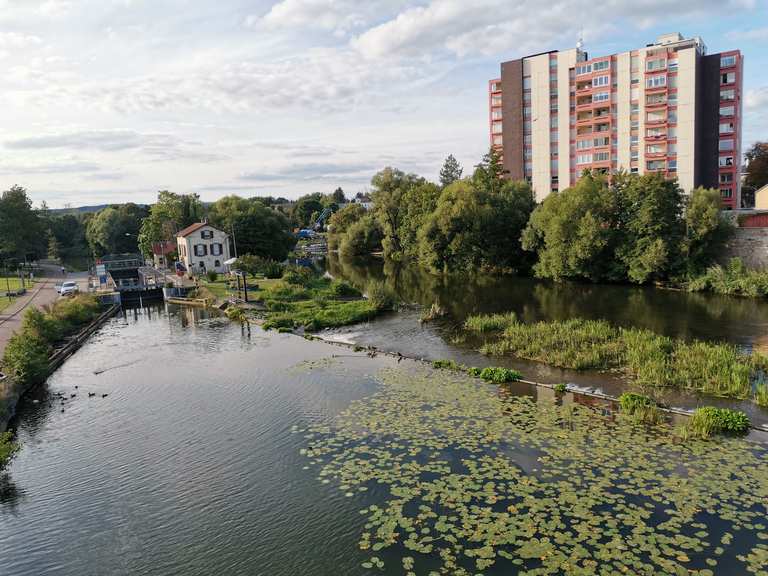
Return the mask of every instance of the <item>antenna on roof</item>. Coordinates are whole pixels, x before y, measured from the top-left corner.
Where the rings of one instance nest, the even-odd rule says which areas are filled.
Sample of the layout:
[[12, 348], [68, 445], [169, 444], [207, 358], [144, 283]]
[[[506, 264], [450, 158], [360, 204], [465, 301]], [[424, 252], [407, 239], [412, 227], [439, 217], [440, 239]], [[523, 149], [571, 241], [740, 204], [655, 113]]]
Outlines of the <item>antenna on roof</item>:
[[581, 50], [582, 49], [584, 44], [583, 37], [583, 27], [581, 27], [579, 33], [579, 37], [576, 44], [576, 49]]

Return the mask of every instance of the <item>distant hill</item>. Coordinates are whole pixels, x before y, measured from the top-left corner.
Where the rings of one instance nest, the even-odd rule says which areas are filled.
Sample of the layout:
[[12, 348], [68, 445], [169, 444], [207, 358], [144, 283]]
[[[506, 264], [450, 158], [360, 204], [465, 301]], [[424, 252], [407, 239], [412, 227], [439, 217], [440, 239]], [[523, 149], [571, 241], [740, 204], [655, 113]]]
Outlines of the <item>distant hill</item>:
[[[109, 206], [116, 206], [121, 204], [119, 203], [115, 204], [107, 204], [88, 206], [73, 207], [65, 208], [53, 209], [49, 209], [49, 212], [53, 214], [63, 215], [64, 214], [81, 214], [88, 213], [97, 212]], [[145, 206], [142, 204], [138, 204], [138, 206]]]

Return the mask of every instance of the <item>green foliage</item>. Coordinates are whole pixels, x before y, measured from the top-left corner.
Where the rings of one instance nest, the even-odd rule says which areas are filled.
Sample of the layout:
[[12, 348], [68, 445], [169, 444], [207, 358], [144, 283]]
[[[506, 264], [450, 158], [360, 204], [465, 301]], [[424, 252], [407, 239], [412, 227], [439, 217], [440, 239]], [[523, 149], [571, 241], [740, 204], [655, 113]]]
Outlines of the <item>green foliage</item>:
[[363, 218], [366, 214], [366, 210], [360, 204], [352, 203], [331, 215], [328, 221], [328, 234], [327, 238], [328, 244], [328, 249], [332, 251], [339, 249], [341, 242], [349, 228], [354, 224]]
[[558, 394], [564, 394], [567, 390], [567, 386], [566, 384], [561, 382], [554, 385], [553, 390]]
[[723, 408], [719, 408], [708, 406], [696, 409], [694, 413], [686, 425], [687, 430], [690, 436], [697, 438], [707, 439], [714, 435], [720, 434], [731, 435], [742, 435], [748, 433], [751, 426], [748, 416], [744, 412]]
[[292, 216], [297, 226], [301, 228], [307, 228], [311, 223], [313, 218], [320, 214], [324, 210], [323, 196], [320, 192], [303, 196], [297, 200], [293, 207]]
[[93, 254], [97, 256], [102, 256], [108, 254], [133, 253], [139, 250], [137, 239], [143, 220], [148, 216], [147, 208], [131, 203], [111, 206], [98, 211], [88, 222], [86, 228], [86, 238]]
[[174, 239], [176, 232], [196, 222], [200, 222], [203, 217], [203, 207], [198, 194], [178, 194], [164, 190], [158, 192], [157, 202], [150, 207], [148, 216], [142, 221], [138, 239], [139, 248], [143, 254], [148, 255], [152, 253], [152, 244], [158, 242]]
[[759, 373], [768, 367], [768, 361], [759, 354], [745, 354], [735, 346], [728, 344], [678, 340], [655, 334], [647, 330], [617, 328], [601, 320], [570, 319], [565, 321], [540, 322], [531, 324], [512, 323], [496, 338], [483, 344], [481, 351], [487, 354], [509, 354], [559, 367], [584, 370], [620, 371], [641, 385], [676, 388], [700, 391], [724, 397], [749, 398], [753, 395], [752, 383]]
[[622, 411], [630, 414], [634, 413], [637, 409], [655, 405], [655, 402], [648, 396], [636, 393], [626, 392], [620, 395], [618, 400]]
[[248, 318], [247, 314], [245, 310], [239, 307], [235, 306], [229, 306], [225, 311], [226, 316], [231, 320], [239, 322], [244, 323], [248, 322]]
[[366, 298], [377, 311], [394, 310], [397, 304], [397, 297], [383, 282], [373, 281], [366, 288]]
[[473, 377], [479, 378], [482, 372], [482, 369], [478, 367], [471, 367], [467, 368], [467, 374]]
[[761, 383], [756, 386], [755, 391], [754, 400], [757, 405], [764, 407], [768, 407], [768, 384], [764, 383]]
[[45, 232], [44, 220], [41, 216], [40, 211], [34, 210], [25, 189], [19, 186], [13, 186], [8, 190], [3, 192], [0, 196], [0, 260], [10, 259], [12, 258], [22, 262], [26, 256], [34, 258], [43, 258], [47, 253], [48, 238]]
[[19, 447], [17, 443], [13, 441], [13, 437], [11, 431], [8, 431], [0, 433], [0, 471], [7, 464], [14, 454], [18, 451]]
[[232, 195], [221, 198], [210, 207], [208, 217], [211, 224], [234, 236], [238, 253], [249, 254], [276, 261], [283, 261], [295, 244], [295, 239], [291, 233], [289, 220], [280, 212], [267, 207], [260, 202]]
[[22, 332], [14, 335], [10, 338], [5, 348], [2, 363], [6, 371], [13, 375], [16, 381], [23, 386], [42, 382], [47, 375], [50, 346], [48, 342], [36, 334]]
[[353, 223], [342, 237], [339, 244], [339, 251], [343, 257], [354, 257], [365, 256], [382, 249], [382, 245], [383, 233], [378, 221], [371, 214], [367, 214], [359, 220]]
[[747, 173], [744, 184], [753, 190], [757, 190], [768, 183], [768, 143], [764, 142], [755, 142], [753, 145], [745, 154], [748, 165]]
[[512, 312], [505, 313], [489, 314], [474, 315], [467, 317], [464, 323], [464, 328], [469, 331], [480, 333], [499, 332], [504, 330], [517, 321], [516, 313]]
[[346, 282], [337, 279], [332, 281], [328, 289], [329, 293], [333, 296], [338, 298], [345, 297], [357, 297], [361, 296], [361, 292], [357, 289]]
[[635, 422], [650, 425], [655, 425], [664, 421], [664, 416], [654, 400], [647, 396], [640, 394], [629, 392], [624, 392], [619, 397], [620, 412]]
[[289, 284], [299, 286], [308, 286], [314, 280], [314, 273], [308, 268], [301, 266], [290, 266], [285, 268], [282, 276], [283, 280]]
[[451, 153], [445, 160], [440, 172], [440, 184], [443, 189], [456, 181], [461, 180], [463, 169], [455, 157]]
[[720, 264], [711, 267], [703, 274], [693, 278], [686, 283], [686, 288], [691, 292], [708, 291], [720, 294], [756, 297], [768, 297], [768, 271], [747, 269], [740, 258], [732, 258], [724, 269]]
[[208, 270], [206, 273], [206, 277], [209, 282], [216, 282], [218, 278], [218, 273], [214, 270]]
[[486, 367], [481, 370], [480, 374], [480, 378], [487, 381], [497, 383], [506, 383], [520, 380], [522, 376], [520, 373], [512, 369], [501, 367]]
[[372, 177], [372, 197], [374, 204], [373, 212], [383, 231], [383, 249], [386, 256], [398, 261], [404, 257], [404, 249], [408, 247], [408, 240], [404, 240], [404, 232], [413, 228], [413, 223], [408, 224], [410, 208], [405, 199], [411, 189], [428, 184], [426, 180], [414, 174], [407, 174], [397, 169], [387, 167]]
[[464, 368], [455, 361], [450, 359], [440, 359], [432, 362], [432, 367], [436, 369], [445, 369], [458, 371], [462, 371]]
[[700, 187], [693, 190], [688, 199], [685, 215], [686, 231], [686, 239], [684, 250], [686, 257], [686, 267], [689, 274], [699, 273], [707, 267], [720, 254], [727, 239], [732, 235], [734, 228], [728, 221], [721, 217], [722, 200], [718, 189], [705, 189]]

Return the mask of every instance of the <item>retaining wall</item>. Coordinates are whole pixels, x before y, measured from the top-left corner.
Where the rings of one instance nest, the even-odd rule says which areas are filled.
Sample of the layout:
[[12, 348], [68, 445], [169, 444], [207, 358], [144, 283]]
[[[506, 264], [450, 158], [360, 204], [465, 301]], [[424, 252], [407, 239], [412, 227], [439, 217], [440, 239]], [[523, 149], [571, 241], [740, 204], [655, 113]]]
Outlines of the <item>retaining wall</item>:
[[736, 228], [733, 235], [726, 245], [723, 251], [721, 261], [724, 265], [730, 258], [737, 257], [741, 258], [748, 268], [761, 269], [768, 269], [768, 227], [750, 227], [746, 228]]

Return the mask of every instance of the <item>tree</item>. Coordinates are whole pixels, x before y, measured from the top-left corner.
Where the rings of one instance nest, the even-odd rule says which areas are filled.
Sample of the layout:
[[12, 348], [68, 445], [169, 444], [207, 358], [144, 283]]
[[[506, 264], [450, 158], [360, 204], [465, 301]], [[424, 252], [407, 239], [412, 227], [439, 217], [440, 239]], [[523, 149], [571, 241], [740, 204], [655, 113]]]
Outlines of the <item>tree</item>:
[[332, 199], [337, 205], [346, 203], [346, 198], [343, 190], [341, 187], [337, 187], [332, 194]]
[[381, 250], [382, 244], [383, 232], [377, 220], [370, 214], [366, 214], [363, 218], [353, 223], [342, 238], [339, 248], [340, 254], [344, 257], [356, 257], [368, 255], [374, 252]]
[[757, 190], [768, 183], [768, 142], [757, 142], [744, 154], [747, 161], [747, 174], [745, 178], [744, 184], [753, 190]]
[[384, 252], [387, 257], [400, 260], [403, 256], [403, 249], [401, 237], [402, 220], [406, 212], [404, 208], [403, 197], [406, 192], [415, 185], [423, 184], [427, 181], [414, 174], [407, 174], [397, 169], [387, 167], [372, 177], [374, 211], [374, 215], [379, 222], [384, 234], [383, 246]]
[[[49, 232], [49, 257], [60, 258], [65, 261], [83, 260], [89, 257], [90, 251], [86, 235], [85, 219], [81, 216], [73, 214], [52, 215], [49, 213], [47, 220], [47, 225]], [[53, 251], [58, 255], [53, 257]]]
[[290, 232], [290, 222], [282, 213], [264, 206], [261, 202], [248, 200], [232, 195], [220, 199], [211, 206], [209, 212], [209, 219], [210, 223], [230, 233], [234, 233], [238, 254], [249, 254], [268, 259], [280, 261], [286, 258], [289, 252], [295, 244], [295, 240]]
[[151, 254], [154, 243], [173, 239], [178, 231], [193, 223], [201, 221], [203, 216], [203, 207], [198, 194], [178, 194], [164, 190], [158, 192], [158, 201], [150, 207], [149, 215], [142, 223], [138, 241], [141, 252], [147, 255]]
[[442, 189], [462, 178], [463, 169], [455, 157], [451, 154], [445, 160], [440, 172], [440, 182]]
[[15, 185], [0, 195], [0, 259], [14, 259], [22, 262], [26, 257], [35, 258], [43, 257], [47, 252], [47, 246], [48, 240], [43, 221], [38, 212], [32, 208], [32, 203], [23, 187]]
[[142, 225], [142, 221], [148, 216], [148, 210], [144, 207], [129, 203], [127, 204], [110, 206], [99, 211], [88, 223], [86, 229], [86, 237], [92, 252], [95, 256], [102, 256], [106, 254], [111, 254], [136, 252], [139, 248], [137, 238]]
[[328, 247], [330, 251], [338, 249], [342, 239], [349, 228], [356, 222], [365, 216], [366, 210], [358, 204], [353, 203], [346, 206], [332, 215], [328, 221]]
[[476, 187], [482, 189], [492, 192], [500, 189], [504, 182], [504, 177], [507, 171], [503, 167], [500, 153], [495, 148], [491, 147], [488, 153], [484, 155], [483, 159], [475, 168], [472, 179]]
[[314, 193], [300, 197], [293, 208], [293, 218], [299, 228], [306, 228], [311, 224], [313, 214], [319, 214], [324, 210], [323, 197], [322, 193]]
[[693, 190], [688, 199], [685, 213], [686, 233], [686, 240], [684, 250], [689, 274], [697, 274], [703, 272], [715, 259], [720, 254], [723, 245], [733, 231], [733, 227], [721, 217], [722, 200], [719, 190], [699, 187]]

